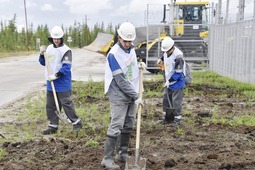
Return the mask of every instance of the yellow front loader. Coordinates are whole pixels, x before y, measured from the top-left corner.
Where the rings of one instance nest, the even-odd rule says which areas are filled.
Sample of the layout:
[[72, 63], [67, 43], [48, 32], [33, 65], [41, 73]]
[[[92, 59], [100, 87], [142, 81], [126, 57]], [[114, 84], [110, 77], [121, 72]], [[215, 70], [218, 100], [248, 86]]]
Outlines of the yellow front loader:
[[[161, 42], [166, 36], [170, 36], [175, 42], [175, 46], [179, 48], [184, 54], [184, 58], [191, 61], [195, 62], [199, 62], [203, 60], [207, 60], [207, 49], [208, 27], [209, 1], [186, 1], [184, 2], [176, 2], [172, 4], [164, 5], [163, 11], [163, 15], [168, 15], [169, 19], [165, 20], [166, 16], [163, 16], [163, 20], [158, 27], [162, 27], [160, 29], [156, 29], [154, 25], [147, 25], [147, 29], [161, 30], [157, 32], [158, 36], [152, 40], [146, 39], [137, 46], [137, 54], [147, 65], [147, 70], [153, 73], [160, 71], [156, 63], [159, 57], [160, 57], [164, 54], [160, 51]], [[146, 49], [148, 50], [148, 54], [146, 54]], [[165, 8], [169, 6], [169, 9]], [[153, 33], [149, 33], [149, 35]]]

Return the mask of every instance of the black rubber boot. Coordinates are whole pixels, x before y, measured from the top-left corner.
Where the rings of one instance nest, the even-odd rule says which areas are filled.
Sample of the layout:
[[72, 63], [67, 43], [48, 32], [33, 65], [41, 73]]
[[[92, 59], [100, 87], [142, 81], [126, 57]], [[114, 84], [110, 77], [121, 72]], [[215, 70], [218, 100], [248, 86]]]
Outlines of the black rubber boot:
[[77, 124], [73, 124], [72, 134], [73, 133], [78, 133], [81, 128], [82, 128], [82, 124], [81, 119]]
[[132, 134], [128, 133], [124, 133], [122, 134], [118, 137], [117, 148], [116, 146], [117, 153], [115, 158], [119, 161], [125, 163], [127, 159], [128, 153], [128, 147], [130, 136]]
[[170, 125], [175, 126], [177, 126], [181, 124], [181, 119], [175, 118], [174, 117], [174, 121], [171, 122]]
[[120, 169], [119, 165], [115, 164], [115, 162], [113, 160], [113, 155], [116, 145], [117, 137], [107, 137], [106, 139], [104, 151], [104, 157], [102, 161], [101, 162], [101, 166], [106, 169], [120, 170], [118, 169]]
[[45, 135], [53, 134], [57, 133], [58, 129], [59, 128], [53, 128], [55, 127], [48, 126], [48, 128], [43, 131], [42, 134]]

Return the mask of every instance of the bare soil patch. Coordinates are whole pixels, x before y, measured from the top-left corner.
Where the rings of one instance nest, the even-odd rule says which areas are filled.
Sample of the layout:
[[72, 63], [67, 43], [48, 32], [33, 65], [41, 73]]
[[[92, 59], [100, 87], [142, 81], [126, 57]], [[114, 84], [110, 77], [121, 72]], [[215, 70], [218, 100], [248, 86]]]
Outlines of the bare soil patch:
[[[214, 124], [210, 116], [217, 105], [217, 113], [221, 115], [238, 115], [243, 113], [250, 114], [254, 113], [254, 103], [245, 101], [247, 100], [237, 91], [233, 91], [227, 88], [218, 88], [211, 86], [190, 85], [189, 91], [195, 90], [199, 92], [195, 95], [188, 95], [184, 97], [183, 109], [184, 115], [184, 120], [180, 126], [158, 125], [154, 123], [161, 118], [162, 104], [162, 98], [145, 98], [145, 105], [143, 109], [142, 118], [140, 153], [143, 158], [147, 158], [146, 167], [147, 170], [163, 170], [167, 169], [180, 170], [211, 170], [222, 169], [251, 170], [255, 169], [255, 127], [248, 127], [244, 126], [238, 127], [232, 127], [220, 124]], [[10, 141], [1, 144], [1, 148], [5, 149], [7, 154], [4, 158], [0, 160], [0, 170], [21, 170], [25, 169], [38, 170], [46, 170], [50, 169], [61, 170], [98, 170], [103, 169], [99, 166], [103, 156], [103, 147], [105, 138], [103, 135], [99, 141], [99, 147], [89, 147], [84, 145], [89, 139], [89, 137], [83, 138], [69, 135], [66, 139], [63, 139], [52, 136], [24, 142], [14, 142]], [[134, 157], [135, 153], [135, 128], [130, 143], [129, 155]], [[105, 99], [98, 101], [92, 97], [88, 97], [86, 102], [108, 102]], [[155, 87], [155, 83], [146, 84], [147, 89]], [[123, 170], [125, 165], [119, 163]], [[223, 92], [230, 95], [222, 96]], [[86, 132], [86, 126], [81, 130]]]

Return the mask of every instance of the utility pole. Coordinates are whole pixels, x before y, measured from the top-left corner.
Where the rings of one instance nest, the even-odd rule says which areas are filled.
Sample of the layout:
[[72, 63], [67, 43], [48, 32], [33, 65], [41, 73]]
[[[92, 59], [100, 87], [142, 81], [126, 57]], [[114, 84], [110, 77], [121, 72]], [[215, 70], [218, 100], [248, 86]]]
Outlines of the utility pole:
[[88, 30], [87, 21], [88, 23], [87, 13], [85, 16], [85, 26], [86, 30], [85, 41], [85, 45], [87, 45], [88, 41], [88, 36], [87, 36], [89, 28]]
[[88, 22], [87, 13], [85, 16], [85, 24], [87, 27], [87, 20]]
[[24, 5], [25, 15], [26, 29], [26, 38], [27, 48], [29, 51], [29, 45], [28, 32], [27, 18], [26, 5], [26, 0], [24, 0]]

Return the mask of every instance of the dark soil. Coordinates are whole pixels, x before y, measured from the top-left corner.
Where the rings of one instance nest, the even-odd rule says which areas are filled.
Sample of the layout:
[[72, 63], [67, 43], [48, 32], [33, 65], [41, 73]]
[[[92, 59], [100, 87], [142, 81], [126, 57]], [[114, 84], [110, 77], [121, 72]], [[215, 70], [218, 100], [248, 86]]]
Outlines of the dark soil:
[[[198, 92], [191, 95], [185, 95], [183, 105], [183, 115], [184, 119], [181, 125], [177, 126], [163, 125], [159, 125], [154, 122], [161, 118], [162, 104], [162, 98], [152, 97], [154, 98], [145, 98], [145, 104], [143, 108], [141, 132], [140, 153], [142, 158], [146, 158], [146, 170], [163, 170], [167, 169], [176, 170], [214, 170], [218, 169], [227, 170], [255, 170], [255, 127], [245, 127], [247, 126], [231, 127], [226, 124], [214, 123], [212, 114], [217, 107], [217, 114], [224, 116], [229, 114], [229, 117], [245, 113], [250, 114], [254, 114], [254, 102], [246, 102], [246, 99], [237, 91], [233, 91], [227, 88], [218, 88], [211, 86], [189, 85], [189, 93], [196, 91]], [[98, 170], [103, 169], [99, 166], [103, 156], [103, 148], [105, 137], [102, 136], [99, 140], [99, 147], [87, 147], [85, 144], [89, 138], [82, 138], [71, 136], [65, 139], [58, 138], [53, 135], [46, 139], [40, 139], [23, 142], [4, 142], [1, 147], [6, 150], [6, 156], [0, 160], [0, 170], [79, 170]], [[129, 156], [135, 157], [135, 140], [136, 132], [134, 128], [130, 144]], [[145, 87], [153, 89], [154, 85], [152, 84]], [[119, 163], [123, 170], [125, 165]], [[85, 127], [81, 130], [85, 131]], [[228, 95], [222, 95], [223, 93]]]

